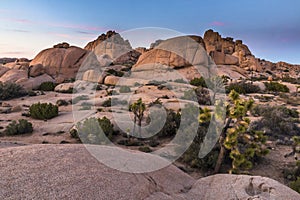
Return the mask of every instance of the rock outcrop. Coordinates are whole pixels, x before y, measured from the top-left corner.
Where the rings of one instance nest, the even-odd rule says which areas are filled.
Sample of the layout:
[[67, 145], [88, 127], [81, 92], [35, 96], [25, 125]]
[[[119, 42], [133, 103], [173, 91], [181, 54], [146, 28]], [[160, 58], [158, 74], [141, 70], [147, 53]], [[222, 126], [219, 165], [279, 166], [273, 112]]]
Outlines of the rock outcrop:
[[[191, 199], [204, 200], [209, 199], [213, 200], [222, 199], [283, 199], [296, 200], [300, 198], [299, 194], [291, 189], [271, 179], [262, 177], [255, 176], [220, 174], [196, 180], [183, 172], [173, 165], [164, 168], [154, 172], [134, 174], [130, 173], [125, 173], [108, 167], [96, 160], [86, 149], [83, 145], [36, 145], [16, 147], [8, 147], [1, 150], [0, 155], [1, 170], [0, 195], [0, 199], [47, 199], [51, 196], [51, 199], [120, 199], [124, 200], [139, 199], [155, 200], [158, 199], [170, 199], [182, 200]], [[137, 152], [135, 153], [140, 156], [153, 159], [153, 155]]]
[[182, 37], [177, 37], [157, 42], [152, 45], [152, 49], [142, 54], [133, 69], [134, 70], [144, 65], [150, 65], [159, 64], [168, 66], [172, 68], [179, 68], [186, 67], [194, 65], [203, 65], [207, 66], [208, 60], [205, 50], [205, 46], [203, 40], [200, 36], [180, 36]]
[[85, 47], [86, 50], [93, 51], [98, 58], [99, 62], [100, 61], [102, 60], [101, 56], [105, 55], [112, 60], [113, 64], [120, 65], [129, 65], [131, 66], [135, 64], [141, 54], [137, 51], [133, 49], [132, 48], [128, 40], [125, 40], [121, 37], [122, 36], [114, 31], [109, 31], [105, 34], [100, 35], [97, 39], [93, 41], [88, 43]]
[[45, 73], [52, 77], [60, 82], [67, 79], [74, 78], [83, 61], [88, 53], [87, 51], [78, 47], [73, 46], [69, 47], [68, 43], [64, 43], [53, 46], [55, 47], [41, 51], [30, 63], [29, 75], [33, 77]]

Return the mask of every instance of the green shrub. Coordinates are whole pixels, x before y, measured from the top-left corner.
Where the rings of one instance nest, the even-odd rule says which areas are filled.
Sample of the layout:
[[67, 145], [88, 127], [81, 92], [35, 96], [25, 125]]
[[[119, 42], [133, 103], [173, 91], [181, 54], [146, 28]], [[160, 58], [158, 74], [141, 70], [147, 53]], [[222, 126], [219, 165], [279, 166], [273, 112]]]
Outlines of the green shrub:
[[29, 133], [32, 133], [33, 131], [32, 123], [31, 123], [24, 119], [20, 119], [17, 123], [15, 120], [10, 123], [6, 128], [4, 131], [4, 134], [9, 135], [17, 135]]
[[108, 69], [107, 72], [108, 73], [115, 76], [122, 77], [124, 74], [124, 72], [113, 70], [115, 69]]
[[152, 149], [150, 147], [144, 146], [142, 146], [137, 149], [142, 152], [148, 153], [152, 152]]
[[80, 101], [85, 100], [89, 100], [89, 97], [86, 95], [81, 95], [76, 97], [72, 100], [72, 104], [76, 104]]
[[299, 194], [300, 192], [300, 177], [297, 177], [297, 180], [291, 182], [290, 184], [290, 188], [298, 192]]
[[70, 135], [72, 138], [79, 139], [78, 131], [77, 130], [73, 128], [73, 129], [70, 130]]
[[27, 91], [21, 86], [17, 84], [13, 83], [4, 83], [0, 82], [0, 100], [7, 100], [15, 98], [19, 98], [20, 97], [25, 96], [27, 95]]
[[207, 89], [207, 85], [205, 80], [202, 76], [201, 78], [195, 78], [190, 81], [190, 84], [196, 86], [206, 87]]
[[57, 116], [58, 116], [58, 106], [50, 103], [39, 103], [32, 104], [29, 109], [30, 115], [32, 118], [44, 120], [53, 118]]
[[264, 82], [267, 91], [276, 92], [289, 92], [289, 88], [287, 86], [277, 82]]
[[104, 117], [100, 119], [92, 118], [87, 119], [83, 122], [77, 124], [78, 133], [81, 139], [84, 143], [90, 143], [95, 144], [108, 143], [110, 138], [112, 138], [113, 134], [113, 125], [108, 118]]
[[232, 83], [228, 86], [226, 88], [226, 93], [230, 93], [233, 89], [234, 90], [238, 93], [241, 94], [256, 93], [260, 92], [260, 88], [256, 85], [251, 84], [253, 83], [240, 82], [238, 83]]
[[102, 103], [103, 108], [104, 107], [111, 107], [111, 100], [113, 99], [110, 98], [106, 100]]
[[28, 92], [28, 96], [37, 96], [37, 93], [35, 91], [29, 90]]
[[56, 105], [59, 106], [68, 106], [69, 105], [68, 101], [61, 99], [60, 99], [56, 101]]
[[57, 85], [53, 82], [43, 82], [43, 84], [42, 82], [38, 88], [39, 90], [46, 91], [54, 91], [54, 90], [56, 86]]
[[179, 83], [184, 83], [184, 84], [188, 83], [188, 82], [181, 78], [182, 79], [178, 79], [174, 80], [174, 82]]
[[282, 80], [284, 82], [288, 82], [294, 84], [300, 84], [300, 78], [294, 78], [287, 76], [283, 77]]
[[126, 86], [121, 86], [119, 90], [120, 93], [127, 93], [131, 92], [131, 91], [130, 87]]

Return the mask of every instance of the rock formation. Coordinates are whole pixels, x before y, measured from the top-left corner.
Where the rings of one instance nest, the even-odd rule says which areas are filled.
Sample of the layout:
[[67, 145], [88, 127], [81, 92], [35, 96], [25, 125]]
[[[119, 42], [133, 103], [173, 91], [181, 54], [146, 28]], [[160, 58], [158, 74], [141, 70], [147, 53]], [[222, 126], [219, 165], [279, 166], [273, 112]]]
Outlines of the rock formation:
[[179, 68], [186, 67], [194, 65], [207, 65], [208, 61], [205, 51], [205, 45], [201, 37], [197, 36], [187, 36], [183, 37], [177, 37], [157, 42], [151, 45], [152, 48], [148, 51], [142, 54], [133, 69], [137, 69], [141, 66], [151, 64], [160, 64], [168, 66], [172, 68]]
[[[50, 197], [53, 199], [123, 199], [121, 200], [142, 199], [152, 200], [161, 199], [176, 199], [180, 200], [193, 199], [201, 200], [212, 199], [284, 199], [295, 200], [300, 198], [299, 194], [291, 189], [271, 179], [255, 176], [221, 174], [207, 177], [196, 180], [183, 172], [173, 165], [167, 167], [154, 172], [138, 174], [125, 173], [108, 167], [96, 160], [86, 149], [83, 145], [69, 144], [71, 145], [36, 145], [16, 147], [9, 147], [1, 150], [0, 155], [1, 170], [0, 171], [1, 180], [0, 185], [0, 199], [7, 199], [46, 199]], [[152, 159], [154, 155], [136, 152], [141, 156]]]
[[87, 51], [78, 47], [70, 46], [66, 43], [62, 43], [54, 46], [54, 48], [47, 49], [40, 52], [30, 63], [29, 75], [33, 77], [45, 73], [54, 78], [57, 82], [61, 82], [67, 79], [74, 78], [77, 72], [88, 53]]
[[[131, 65], [135, 64], [141, 53], [133, 49], [132, 48], [128, 40], [125, 40], [121, 37], [122, 36], [114, 31], [109, 31], [105, 34], [100, 35], [97, 39], [93, 41], [88, 43], [85, 48], [87, 50], [92, 51], [97, 55], [95, 56], [100, 57], [102, 55], [106, 55], [111, 59], [113, 60], [113, 64], [123, 64], [133, 66]], [[98, 60], [100, 60], [99, 57]]]

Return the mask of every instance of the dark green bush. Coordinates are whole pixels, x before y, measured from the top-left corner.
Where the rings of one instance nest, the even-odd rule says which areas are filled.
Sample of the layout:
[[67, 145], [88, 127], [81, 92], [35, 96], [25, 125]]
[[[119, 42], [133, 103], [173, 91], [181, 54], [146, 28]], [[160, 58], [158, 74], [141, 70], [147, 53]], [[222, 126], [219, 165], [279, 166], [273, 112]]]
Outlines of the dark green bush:
[[68, 106], [69, 105], [68, 101], [61, 99], [60, 99], [56, 101], [56, 105], [59, 106]]
[[297, 180], [291, 182], [290, 184], [290, 188], [298, 192], [299, 194], [300, 192], [300, 177], [297, 177]]
[[288, 82], [294, 84], [300, 84], [300, 78], [294, 78], [287, 76], [283, 77], [282, 80], [284, 82]]
[[276, 92], [289, 92], [289, 88], [287, 86], [277, 82], [264, 82], [267, 91]]
[[37, 96], [37, 93], [35, 91], [29, 90], [28, 92], [28, 96]]
[[17, 123], [15, 120], [10, 123], [6, 128], [4, 131], [4, 134], [9, 135], [17, 135], [29, 133], [32, 133], [33, 131], [32, 123], [31, 123], [24, 119], [20, 119]]
[[100, 119], [92, 118], [87, 119], [83, 122], [77, 124], [78, 133], [79, 135], [81, 140], [85, 143], [99, 144], [104, 143], [108, 143], [110, 138], [112, 138], [113, 134], [113, 125], [108, 118], [104, 117]]
[[115, 69], [111, 69], [107, 70], [107, 72], [108, 73], [115, 76], [122, 77], [124, 74], [124, 72], [113, 70]]
[[190, 84], [196, 86], [206, 87], [207, 89], [207, 85], [205, 80], [202, 76], [201, 78], [195, 78], [190, 81]]
[[75, 129], [71, 129], [70, 131], [70, 135], [72, 138], [79, 139], [78, 131]]
[[110, 98], [106, 100], [102, 103], [103, 108], [104, 107], [111, 107], [111, 100], [113, 99]]
[[46, 91], [54, 91], [54, 90], [56, 86], [57, 85], [53, 82], [43, 82], [43, 84], [42, 82], [38, 88], [39, 90]]
[[253, 83], [240, 82], [238, 83], [232, 83], [228, 86], [226, 88], [226, 93], [230, 93], [233, 89], [234, 90], [240, 94], [257, 93], [261, 92], [260, 91], [260, 88], [258, 86], [251, 84]]
[[21, 86], [17, 84], [13, 83], [4, 83], [0, 82], [0, 100], [7, 100], [15, 98], [19, 98], [20, 97], [25, 96], [27, 95], [27, 91]]
[[137, 149], [142, 152], [148, 153], [152, 152], [152, 149], [150, 147], [144, 146], [142, 146]]
[[32, 104], [29, 109], [30, 115], [32, 118], [44, 120], [53, 118], [57, 116], [58, 116], [58, 106], [50, 103], [39, 103]]
[[120, 93], [127, 93], [131, 92], [131, 91], [130, 87], [126, 86], [121, 86], [119, 90]]

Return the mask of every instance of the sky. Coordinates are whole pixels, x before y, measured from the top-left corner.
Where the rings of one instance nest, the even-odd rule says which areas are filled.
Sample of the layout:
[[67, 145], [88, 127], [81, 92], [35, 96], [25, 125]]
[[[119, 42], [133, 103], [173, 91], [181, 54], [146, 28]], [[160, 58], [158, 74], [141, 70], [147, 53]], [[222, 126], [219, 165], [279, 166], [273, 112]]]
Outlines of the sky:
[[115, 30], [119, 32], [127, 32], [133, 29], [142, 29], [146, 27], [159, 27], [163, 29], [184, 34], [193, 34], [202, 36], [206, 30], [211, 29], [218, 32], [224, 37], [232, 37], [236, 39], [242, 39], [256, 57], [261, 58], [275, 62], [284, 61], [300, 65], [300, 0], [216, 0], [212, 1], [190, 0], [153, 0], [149, 1], [133, 0], [71, 0], [0, 0], [0, 57], [26, 57], [31, 59], [42, 50], [64, 41], [76, 46], [84, 47], [88, 42], [94, 40], [99, 35], [109, 30]]

